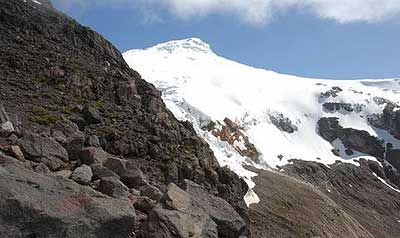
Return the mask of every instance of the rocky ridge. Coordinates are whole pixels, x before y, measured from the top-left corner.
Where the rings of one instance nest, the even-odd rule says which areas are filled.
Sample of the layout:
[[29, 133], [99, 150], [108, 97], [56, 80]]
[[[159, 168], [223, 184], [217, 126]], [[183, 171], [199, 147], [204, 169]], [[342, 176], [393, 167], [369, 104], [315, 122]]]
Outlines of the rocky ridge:
[[[227, 168], [220, 167], [208, 145], [196, 135], [190, 123], [178, 121], [166, 108], [158, 91], [127, 66], [120, 52], [101, 36], [54, 9], [49, 1], [0, 0], [0, 102], [1, 106], [0, 169], [1, 182], [0, 223], [0, 237], [147, 237], [156, 224], [168, 224], [153, 237], [188, 237], [197, 234], [207, 234], [211, 237], [236, 237], [248, 235], [247, 210], [243, 198], [248, 189], [246, 183]], [[194, 208], [208, 223], [200, 233], [196, 230], [187, 230], [191, 221], [196, 227], [201, 221], [186, 219]], [[186, 190], [188, 203], [183, 211], [180, 207], [169, 206], [169, 200], [178, 200], [181, 192]], [[215, 203], [225, 210], [209, 209], [208, 205]], [[204, 200], [197, 200], [199, 193], [204, 196]], [[181, 218], [174, 220], [177, 213]], [[170, 188], [180, 191], [173, 193]]]

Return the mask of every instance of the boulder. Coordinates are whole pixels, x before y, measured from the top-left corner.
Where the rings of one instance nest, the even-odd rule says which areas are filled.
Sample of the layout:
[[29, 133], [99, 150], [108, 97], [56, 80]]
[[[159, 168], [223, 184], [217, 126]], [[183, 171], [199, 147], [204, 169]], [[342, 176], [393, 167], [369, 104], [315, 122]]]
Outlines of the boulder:
[[89, 124], [99, 124], [103, 122], [103, 118], [101, 117], [99, 113], [96, 109], [92, 107], [86, 106], [82, 111], [83, 116], [85, 121]]
[[77, 125], [73, 122], [66, 119], [64, 119], [59, 121], [55, 124], [51, 130], [51, 134], [53, 138], [54, 138], [65, 147], [69, 155], [69, 160], [78, 160], [81, 150], [84, 146], [85, 138], [84, 133], [80, 131]]
[[47, 174], [51, 172], [49, 168], [43, 163], [39, 163], [34, 169], [35, 172], [38, 173], [43, 174]]
[[87, 148], [83, 148], [80, 153], [80, 163], [88, 165], [94, 164], [104, 164], [107, 160], [109, 158], [114, 158], [119, 159], [114, 156], [104, 151], [103, 149], [95, 147], [85, 147]]
[[93, 176], [93, 180], [96, 180], [108, 177], [115, 177], [119, 179], [119, 176], [112, 171], [105, 167], [99, 164], [92, 164], [90, 166], [92, 170]]
[[25, 158], [22, 151], [21, 150], [19, 146], [10, 146], [10, 151], [15, 158], [21, 161], [25, 161]]
[[130, 198], [134, 207], [138, 210], [146, 214], [150, 214], [148, 213], [155, 207], [157, 203], [151, 199], [147, 197], [143, 196], [139, 196], [131, 195]]
[[104, 164], [104, 166], [114, 172], [121, 177], [121, 181], [130, 188], [138, 188], [145, 185], [149, 185], [148, 184], [147, 180], [142, 172], [137, 166], [130, 162], [126, 160], [113, 157], [109, 158], [108, 158]]
[[141, 192], [141, 194], [150, 198], [153, 200], [157, 201], [157, 202], [161, 200], [163, 196], [163, 193], [156, 187], [152, 185], [147, 184], [147, 185], [142, 186], [137, 189]]
[[65, 166], [65, 162], [68, 161], [68, 152], [54, 139], [49, 137], [45, 137], [37, 134], [25, 134], [19, 141], [19, 145], [26, 159], [36, 162], [40, 163], [41, 162], [45, 163], [52, 171], [58, 170]]
[[140, 187], [148, 184], [147, 180], [141, 170], [133, 164], [129, 163], [126, 168], [126, 172], [125, 170], [121, 175], [120, 173], [121, 179], [121, 181], [125, 184], [130, 188], [138, 188]]
[[244, 221], [241, 217], [234, 209], [229, 203], [222, 199], [209, 194], [205, 188], [189, 180], [185, 180], [186, 186], [186, 191], [204, 210], [213, 220], [217, 225], [218, 233], [226, 237], [237, 237], [242, 234], [242, 233], [246, 227], [246, 223]]
[[114, 198], [119, 198], [128, 197], [129, 194], [128, 189], [117, 177], [103, 177], [105, 178], [101, 178], [98, 188], [98, 192], [99, 191]]
[[4, 168], [0, 168], [0, 237], [62, 237], [66, 238], [87, 237], [94, 237], [105, 238], [109, 237], [122, 238], [128, 237], [133, 228], [135, 220], [135, 212], [129, 201], [114, 199], [95, 191], [89, 187], [85, 187], [66, 179], [59, 177], [47, 176], [41, 175], [25, 169], [17, 165], [10, 165]]
[[91, 169], [92, 168], [87, 165], [82, 165], [74, 170], [70, 177], [71, 179], [80, 184], [86, 185], [86, 184], [90, 183], [91, 180], [93, 176], [93, 174]]
[[96, 135], [91, 135], [86, 138], [85, 145], [91, 147], [101, 147], [101, 145], [99, 139]]
[[171, 183], [168, 187], [166, 196], [167, 204], [164, 206], [158, 206], [150, 213], [144, 228], [144, 233], [150, 238], [165, 238], [176, 237], [183, 238], [190, 237], [219, 238], [216, 224], [204, 210], [203, 208], [199, 206], [195, 200], [187, 193], [174, 184]]

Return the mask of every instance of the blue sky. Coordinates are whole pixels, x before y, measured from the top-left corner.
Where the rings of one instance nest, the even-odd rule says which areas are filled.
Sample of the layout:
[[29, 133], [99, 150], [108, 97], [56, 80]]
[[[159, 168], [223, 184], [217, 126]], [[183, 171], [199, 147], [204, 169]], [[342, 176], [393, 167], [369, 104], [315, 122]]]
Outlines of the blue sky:
[[[311, 0], [230, 0], [232, 4], [228, 4], [227, 0], [163, 0], [152, 0], [54, 0], [56, 7], [81, 23], [101, 33], [122, 51], [134, 48], [144, 48], [170, 40], [197, 37], [210, 44], [214, 52], [224, 57], [249, 65], [268, 69], [283, 73], [308, 77], [342, 79], [399, 77], [400, 73], [400, 1], [390, 0], [318, 0], [325, 3], [316, 4]], [[351, 2], [350, 6], [342, 6]], [[244, 1], [249, 1], [244, 6]]]

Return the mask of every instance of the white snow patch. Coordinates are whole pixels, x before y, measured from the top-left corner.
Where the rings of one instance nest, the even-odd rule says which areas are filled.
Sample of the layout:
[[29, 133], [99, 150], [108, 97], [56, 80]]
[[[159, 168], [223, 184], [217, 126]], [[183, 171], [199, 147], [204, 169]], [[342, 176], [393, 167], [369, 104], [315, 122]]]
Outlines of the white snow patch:
[[386, 181], [377, 175], [378, 174], [373, 173], [373, 175], [377, 177], [381, 182], [391, 189], [399, 193], [400, 193], [400, 190], [399, 189], [395, 188], [387, 183]]

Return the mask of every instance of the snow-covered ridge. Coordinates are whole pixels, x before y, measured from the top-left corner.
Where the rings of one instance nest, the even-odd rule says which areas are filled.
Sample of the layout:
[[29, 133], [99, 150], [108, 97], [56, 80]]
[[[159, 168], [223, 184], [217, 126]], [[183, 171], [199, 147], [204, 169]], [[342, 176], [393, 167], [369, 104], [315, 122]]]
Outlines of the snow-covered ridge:
[[[221, 165], [226, 165], [239, 174], [252, 186], [251, 178], [255, 174], [244, 169], [243, 163], [263, 168], [276, 167], [289, 163], [292, 158], [321, 162], [329, 165], [339, 159], [345, 162], [358, 164], [353, 160], [362, 157], [376, 160], [373, 157], [357, 152], [350, 156], [345, 153], [341, 140], [332, 144], [325, 140], [318, 134], [317, 125], [320, 117], [338, 117], [341, 126], [367, 131], [374, 136], [378, 136], [393, 144], [395, 148], [400, 148], [400, 142], [388, 133], [370, 125], [367, 120], [372, 114], [381, 113], [387, 101], [400, 103], [400, 79], [358, 80], [326, 80], [303, 78], [250, 67], [221, 57], [212, 52], [209, 45], [196, 38], [168, 42], [143, 50], [132, 50], [123, 54], [128, 64], [142, 75], [144, 79], [152, 83], [162, 92], [165, 103], [178, 119], [191, 121], [199, 135], [209, 143]], [[209, 121], [222, 123], [226, 117], [242, 128], [261, 155], [260, 162], [256, 164], [248, 158], [241, 156], [232, 145], [217, 138], [209, 131], [203, 129]], [[336, 155], [332, 152], [333, 148], [339, 151]]]
[[[156, 46], [146, 49], [148, 51], [156, 52], [162, 54], [183, 54], [192, 55], [197, 53], [204, 54], [214, 54], [212, 50], [211, 49], [210, 45], [197, 38], [188, 38], [188, 39], [172, 41], [156, 45]], [[134, 54], [139, 51], [142, 51], [140, 50], [132, 50], [125, 53], [125, 54], [129, 55], [130, 54]]]

